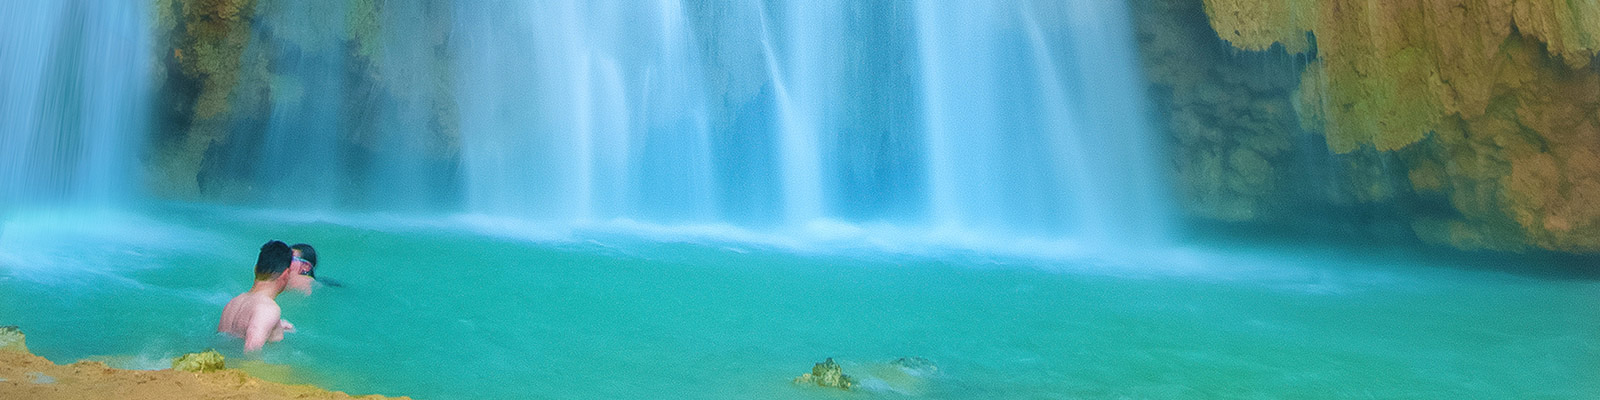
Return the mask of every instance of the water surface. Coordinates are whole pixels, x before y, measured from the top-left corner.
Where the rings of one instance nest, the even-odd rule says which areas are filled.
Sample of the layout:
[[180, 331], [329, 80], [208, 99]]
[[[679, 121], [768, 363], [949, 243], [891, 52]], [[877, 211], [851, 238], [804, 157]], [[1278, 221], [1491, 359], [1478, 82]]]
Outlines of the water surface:
[[[528, 398], [940, 398], [1584, 398], [1600, 392], [1600, 286], [1594, 280], [1506, 273], [1518, 265], [1475, 266], [1384, 249], [1193, 245], [1071, 256], [998, 256], [996, 252], [929, 248], [916, 251], [878, 251], [837, 243], [791, 246], [609, 227], [510, 231], [485, 220], [452, 216], [403, 219], [374, 215], [323, 215], [185, 206], [159, 206], [139, 212], [13, 212], [0, 229], [0, 324], [22, 325], [33, 351], [60, 364], [95, 355], [124, 367], [161, 368], [174, 355], [216, 346], [236, 365], [250, 365], [280, 379], [361, 394], [407, 395], [427, 399]], [[256, 249], [268, 238], [316, 244], [323, 263], [319, 274], [344, 286], [279, 296], [286, 317], [300, 329], [258, 356], [240, 356], [237, 341], [213, 334], [221, 305], [248, 287]], [[865, 389], [848, 393], [788, 383], [828, 356], [862, 381]], [[910, 355], [932, 360], [938, 371], [901, 370], [888, 363]]]

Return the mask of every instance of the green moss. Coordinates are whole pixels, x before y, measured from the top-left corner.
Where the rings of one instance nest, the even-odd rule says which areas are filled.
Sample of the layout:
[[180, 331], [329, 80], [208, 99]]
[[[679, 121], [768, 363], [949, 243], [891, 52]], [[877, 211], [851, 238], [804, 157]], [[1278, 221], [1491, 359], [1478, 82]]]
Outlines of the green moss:
[[221, 370], [225, 368], [224, 356], [212, 348], [202, 352], [185, 354], [176, 358], [172, 362], [172, 369], [177, 371], [198, 372], [211, 372]]

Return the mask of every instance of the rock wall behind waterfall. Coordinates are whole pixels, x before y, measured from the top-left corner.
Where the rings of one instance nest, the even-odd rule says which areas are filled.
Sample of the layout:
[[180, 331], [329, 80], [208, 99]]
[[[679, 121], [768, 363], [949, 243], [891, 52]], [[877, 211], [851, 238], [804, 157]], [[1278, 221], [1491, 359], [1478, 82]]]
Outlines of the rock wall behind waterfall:
[[1175, 150], [1174, 168], [1187, 213], [1205, 219], [1341, 230], [1364, 234], [1380, 231], [1468, 249], [1524, 250], [1539, 249], [1583, 253], [1600, 252], [1600, 68], [1594, 60], [1600, 45], [1600, 4], [1538, 0], [1445, 0], [1382, 2], [1346, 1], [1148, 0], [1135, 2], [1144, 65]]
[[144, 157], [150, 189], [158, 197], [359, 208], [418, 209], [454, 203], [459, 140], [449, 33], [452, 27], [452, 4], [446, 1], [304, 0], [154, 0], [158, 53], [158, 86], [150, 152]]

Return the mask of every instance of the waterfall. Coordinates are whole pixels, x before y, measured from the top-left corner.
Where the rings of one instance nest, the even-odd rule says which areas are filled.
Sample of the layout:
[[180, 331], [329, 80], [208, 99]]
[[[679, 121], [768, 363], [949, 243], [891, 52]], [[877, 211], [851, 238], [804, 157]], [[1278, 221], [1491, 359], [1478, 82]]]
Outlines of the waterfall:
[[[348, 11], [343, 3], [315, 0], [285, 0], [263, 5], [261, 27], [279, 39], [278, 45], [284, 49], [273, 58], [274, 73], [270, 83], [272, 109], [266, 119], [265, 145], [259, 150], [261, 162], [253, 174], [264, 188], [261, 199], [271, 204], [295, 203], [326, 208], [340, 203], [337, 193], [353, 172], [346, 169], [338, 149], [341, 138], [344, 89], [349, 86], [344, 73], [346, 66], [341, 39], [345, 30], [345, 15]], [[259, 51], [263, 44], [258, 41], [253, 49]]]
[[1151, 130], [1130, 15], [1126, 3], [1112, 1], [1062, 2], [1026, 2], [1038, 21], [1052, 20], [1065, 25], [1058, 37], [1078, 52], [1069, 59], [1075, 73], [1066, 77], [1080, 83], [1072, 89], [1079, 107], [1078, 116], [1086, 132], [1075, 139], [1085, 144], [1083, 173], [1088, 179], [1076, 191], [1092, 195], [1084, 212], [1094, 213], [1087, 231], [1090, 237], [1153, 243], [1163, 241], [1171, 228], [1172, 199], [1163, 169], [1163, 147]]
[[142, 148], [148, 115], [151, 59], [147, 11], [137, 2], [48, 1], [10, 3], [0, 15], [0, 211], [13, 205], [35, 203], [77, 203], [107, 205], [135, 195], [141, 175], [134, 173], [136, 156]]
[[[821, 157], [818, 141], [821, 133], [818, 111], [826, 105], [826, 99], [819, 96], [819, 87], [828, 84], [823, 80], [827, 77], [823, 55], [828, 53], [819, 48], [829, 45], [824, 36], [831, 18], [817, 2], [794, 2], [790, 23], [794, 31], [785, 42], [791, 53], [786, 57], [780, 57], [775, 43], [783, 39], [774, 37], [768, 26], [769, 17], [762, 6], [760, 10], [762, 51], [766, 64], [776, 106], [781, 166], [784, 220], [793, 223], [804, 223], [822, 216]], [[794, 60], [785, 64], [780, 59]]]
[[1168, 212], [1160, 202], [1162, 182], [1152, 152], [1157, 151], [1143, 122], [1142, 91], [1124, 5], [1111, 2], [1075, 2], [1072, 10], [1059, 3], [919, 2], [917, 17], [922, 77], [922, 113], [927, 140], [930, 218], [939, 226], [995, 232], [1025, 232], [1098, 241], [1155, 240], [1163, 234], [1160, 222]]
[[[461, 110], [462, 174], [468, 212], [553, 220], [593, 212], [597, 208], [578, 203], [583, 199], [596, 200], [596, 186], [582, 180], [596, 177], [593, 155], [608, 135], [626, 135], [626, 131], [596, 131], [593, 118], [625, 118], [619, 110], [593, 107], [597, 93], [592, 88], [589, 67], [594, 64], [590, 48], [599, 44], [586, 41], [582, 1], [528, 3], [492, 2], [480, 7], [458, 7], [455, 39], [458, 44], [457, 99]], [[598, 110], [611, 114], [594, 115]]]
[[[1170, 217], [1155, 144], [1149, 137], [1128, 12], [1121, 2], [875, 2], [736, 0], [395, 2], [285, 0], [257, 5], [237, 91], [266, 101], [232, 110], [229, 142], [212, 146], [203, 165], [228, 169], [252, 203], [283, 207], [475, 214], [566, 225], [630, 221], [664, 225], [723, 225], [783, 235], [871, 226], [911, 234], [939, 232], [977, 237], [1070, 239], [1084, 241], [1152, 241], [1162, 236]], [[0, 194], [7, 202], [105, 199], [133, 192], [147, 111], [150, 55], [148, 15], [133, 5], [68, 1], [18, 5], [2, 16], [0, 124]]]

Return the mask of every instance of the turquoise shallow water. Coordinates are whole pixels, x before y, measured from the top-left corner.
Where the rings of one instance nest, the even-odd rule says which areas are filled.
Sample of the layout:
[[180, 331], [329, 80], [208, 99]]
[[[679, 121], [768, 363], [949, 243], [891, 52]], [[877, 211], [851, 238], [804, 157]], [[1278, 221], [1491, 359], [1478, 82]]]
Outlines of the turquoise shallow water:
[[[444, 216], [431, 223], [374, 216], [297, 216], [281, 212], [166, 206], [136, 212], [12, 213], [0, 233], [0, 324], [22, 325], [34, 352], [60, 363], [100, 355], [126, 367], [159, 368], [174, 354], [218, 346], [234, 362], [254, 360], [287, 367], [289, 380], [345, 391], [435, 399], [536, 398], [855, 399], [1140, 398], [1591, 398], [1600, 395], [1600, 285], [1591, 279], [1506, 273], [1493, 268], [1381, 249], [1197, 244], [1116, 254], [1064, 258], [1004, 257], [969, 251], [923, 251], [912, 254], [816, 247], [803, 250], [700, 238], [579, 230], [547, 235], [509, 235]], [[316, 244], [323, 259], [321, 275], [345, 284], [307, 297], [286, 292], [279, 301], [299, 330], [258, 356], [239, 356], [238, 342], [212, 334], [221, 305], [248, 287], [255, 249], [268, 238]], [[864, 383], [864, 390], [849, 393], [792, 385], [788, 381], [829, 356]], [[937, 371], [906, 371], [887, 364], [910, 355], [936, 362]]]

